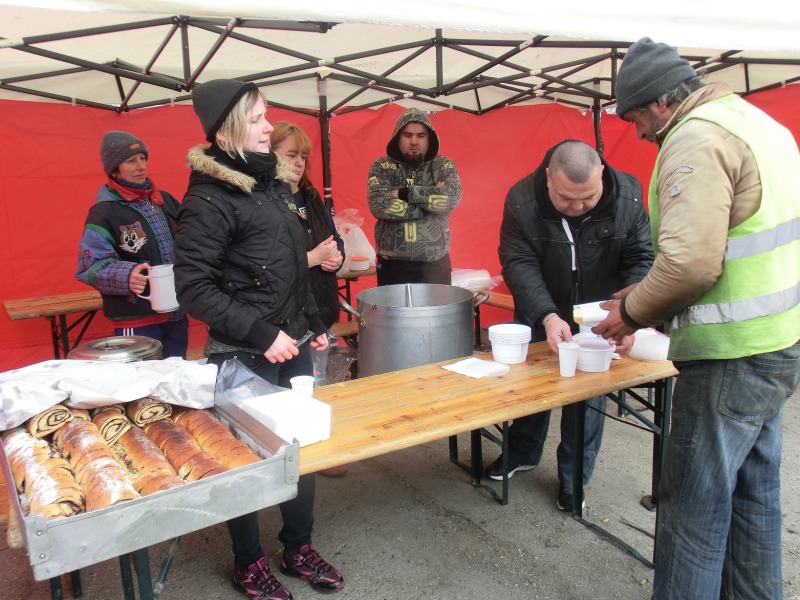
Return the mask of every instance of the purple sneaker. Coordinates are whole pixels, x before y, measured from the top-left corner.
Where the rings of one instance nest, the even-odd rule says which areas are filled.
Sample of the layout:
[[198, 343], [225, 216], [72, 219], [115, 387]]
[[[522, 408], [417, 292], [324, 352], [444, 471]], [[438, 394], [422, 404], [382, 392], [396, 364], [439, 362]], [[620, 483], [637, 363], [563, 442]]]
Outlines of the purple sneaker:
[[298, 554], [292, 555], [284, 551], [280, 569], [284, 574], [294, 577], [300, 577], [306, 579], [313, 586], [321, 591], [338, 591], [344, 587], [344, 580], [340, 572], [334, 568], [321, 557], [311, 543], [301, 546]]
[[250, 600], [292, 600], [292, 595], [272, 574], [266, 557], [261, 557], [258, 561], [252, 564], [245, 570], [234, 569], [232, 578], [233, 584], [243, 592]]

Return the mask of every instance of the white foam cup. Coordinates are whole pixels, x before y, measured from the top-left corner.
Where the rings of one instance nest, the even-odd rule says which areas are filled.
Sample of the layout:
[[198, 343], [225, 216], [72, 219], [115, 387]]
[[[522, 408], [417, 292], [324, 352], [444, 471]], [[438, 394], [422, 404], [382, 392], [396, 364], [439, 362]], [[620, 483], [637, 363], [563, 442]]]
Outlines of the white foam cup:
[[292, 389], [303, 395], [309, 396], [313, 396], [314, 383], [315, 381], [314, 376], [310, 375], [304, 375], [300, 376], [296, 376], [290, 379], [290, 382]]
[[564, 377], [571, 377], [575, 375], [578, 356], [579, 344], [574, 342], [560, 342], [558, 345], [559, 353], [558, 351], [560, 375]]
[[171, 312], [177, 310], [179, 306], [176, 296], [173, 268], [173, 264], [165, 264], [150, 267], [146, 276], [149, 282], [150, 292], [149, 296], [137, 294], [141, 298], [147, 299], [150, 303], [153, 310], [160, 313]]

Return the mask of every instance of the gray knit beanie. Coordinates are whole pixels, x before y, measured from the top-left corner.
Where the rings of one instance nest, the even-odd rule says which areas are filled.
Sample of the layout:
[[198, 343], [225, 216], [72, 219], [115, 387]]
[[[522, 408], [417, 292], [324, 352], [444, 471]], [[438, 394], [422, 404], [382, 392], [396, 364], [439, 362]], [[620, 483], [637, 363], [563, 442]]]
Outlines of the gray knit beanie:
[[648, 37], [644, 37], [632, 45], [627, 52], [617, 75], [616, 90], [617, 105], [616, 114], [621, 117], [631, 109], [643, 107], [676, 87], [680, 83], [697, 75], [687, 60], [680, 57], [675, 48], [663, 43], [656, 43]]
[[215, 135], [230, 112], [242, 96], [249, 91], [258, 89], [254, 83], [233, 79], [216, 79], [204, 83], [196, 84], [192, 90], [191, 95], [195, 112], [199, 118], [208, 142], [214, 142]]
[[100, 155], [105, 173], [109, 176], [113, 173], [122, 162], [135, 155], [140, 153], [144, 154], [145, 158], [149, 158], [149, 153], [143, 141], [142, 141], [131, 134], [123, 131], [109, 131], [104, 134], [101, 142], [100, 151]]

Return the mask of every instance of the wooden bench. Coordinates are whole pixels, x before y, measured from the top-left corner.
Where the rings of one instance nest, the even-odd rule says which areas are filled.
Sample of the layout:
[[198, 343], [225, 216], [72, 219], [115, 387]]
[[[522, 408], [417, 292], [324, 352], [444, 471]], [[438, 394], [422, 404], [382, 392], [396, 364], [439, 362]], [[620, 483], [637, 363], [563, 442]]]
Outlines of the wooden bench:
[[488, 291], [489, 297], [484, 304], [513, 311], [514, 309], [514, 301], [512, 295]]
[[[102, 300], [100, 294], [94, 290], [81, 292], [31, 298], [3, 301], [3, 305], [9, 320], [13, 321], [34, 318], [45, 318], [50, 322], [54, 355], [55, 359], [66, 358], [69, 352], [79, 344], [89, 325], [97, 312], [102, 309]], [[80, 324], [82, 325], [74, 341], [70, 344], [69, 333]], [[68, 315], [72, 317], [75, 313], [83, 313], [70, 324], [67, 319]]]
[[[488, 299], [484, 302], [482, 304], [512, 311], [514, 311], [514, 302], [513, 297], [509, 294], [495, 292], [484, 290], [485, 293], [488, 294]], [[476, 347], [480, 348], [481, 344], [480, 327], [480, 305], [475, 307], [475, 335]]]
[[347, 320], [345, 321], [340, 321], [333, 324], [332, 328], [332, 332], [335, 337], [341, 337], [356, 336], [358, 333], [358, 322], [355, 320]]

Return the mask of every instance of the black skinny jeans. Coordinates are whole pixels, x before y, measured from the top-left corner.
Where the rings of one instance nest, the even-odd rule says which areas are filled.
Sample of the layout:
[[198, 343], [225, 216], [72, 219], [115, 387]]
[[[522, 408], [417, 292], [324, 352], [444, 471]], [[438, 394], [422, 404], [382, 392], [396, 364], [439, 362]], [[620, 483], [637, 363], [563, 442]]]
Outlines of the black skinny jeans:
[[[315, 496], [315, 473], [299, 477], [297, 497], [279, 505], [283, 520], [283, 526], [279, 534], [279, 539], [289, 553], [297, 553], [302, 546], [310, 542], [313, 528], [313, 512]], [[313, 371], [310, 346], [306, 344], [300, 348], [300, 354], [292, 359], [283, 363], [271, 363], [262, 355], [256, 355], [243, 352], [234, 352], [214, 354], [209, 357], [208, 361], [220, 367], [225, 360], [236, 358], [257, 375], [271, 384], [291, 389], [290, 378], [299, 375], [311, 375]], [[229, 520], [227, 524], [232, 542], [235, 565], [237, 569], [243, 570], [265, 555], [260, 544], [257, 513], [251, 513]]]

